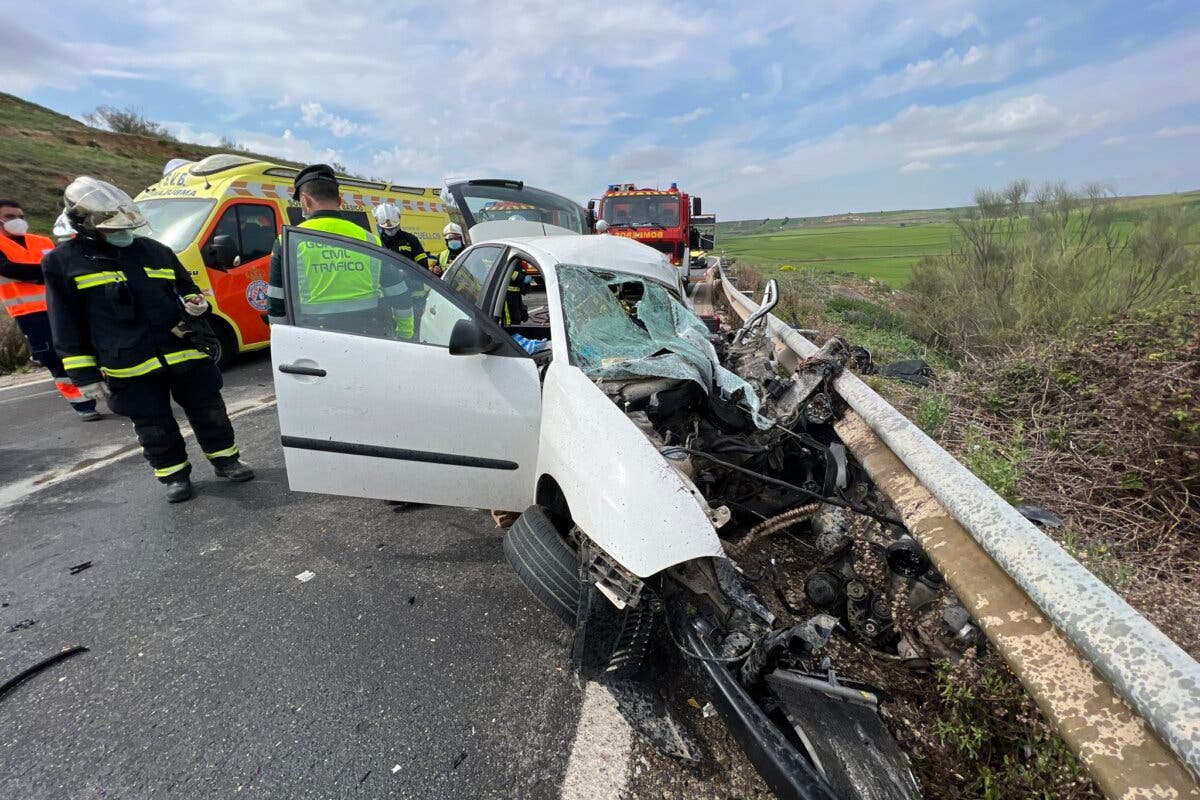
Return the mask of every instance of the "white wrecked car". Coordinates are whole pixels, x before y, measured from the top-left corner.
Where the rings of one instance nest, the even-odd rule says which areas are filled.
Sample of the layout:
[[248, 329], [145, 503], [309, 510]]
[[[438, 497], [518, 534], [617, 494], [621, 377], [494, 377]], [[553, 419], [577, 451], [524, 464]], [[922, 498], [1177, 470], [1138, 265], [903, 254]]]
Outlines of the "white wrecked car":
[[[879, 718], [876, 694], [839, 678], [821, 650], [836, 626], [867, 646], [919, 663], [932, 643], [893, 628], [895, 597], [929, 609], [934, 602], [956, 609], [925, 557], [842, 447], [829, 424], [836, 411], [828, 377], [838, 366], [832, 358], [807, 374], [781, 375], [762, 324], [714, 333], [688, 309], [676, 270], [653, 249], [621, 237], [589, 235], [589, 213], [567, 199], [511, 181], [465, 181], [449, 184], [449, 193], [470, 227], [472, 242], [441, 281], [403, 257], [359, 241], [303, 228], [284, 228], [282, 251], [290, 318], [271, 331], [280, 431], [293, 490], [525, 512], [505, 536], [505, 551], [525, 586], [576, 632], [573, 656], [587, 676], [608, 679], [628, 709], [646, 698], [629, 688], [654, 636], [665, 636], [709, 677], [715, 704], [770, 786], [782, 797], [912, 798], [918, 796], [906, 759]], [[792, 527], [805, 533], [812, 562], [797, 579], [807, 613], [771, 611], [774, 599], [736, 563], [771, 534]], [[300, 296], [306, 269], [324, 269], [322, 260], [361, 265], [404, 279], [403, 294], [390, 285], [372, 309], [338, 313]], [[885, 585], [858, 574], [851, 522], [868, 522], [870, 542], [892, 571]], [[686, 735], [644, 723], [638, 729], [677, 757], [693, 757]], [[409, 304], [416, 308], [415, 335], [402, 339], [391, 319]], [[953, 636], [969, 634], [970, 621], [954, 617]]]

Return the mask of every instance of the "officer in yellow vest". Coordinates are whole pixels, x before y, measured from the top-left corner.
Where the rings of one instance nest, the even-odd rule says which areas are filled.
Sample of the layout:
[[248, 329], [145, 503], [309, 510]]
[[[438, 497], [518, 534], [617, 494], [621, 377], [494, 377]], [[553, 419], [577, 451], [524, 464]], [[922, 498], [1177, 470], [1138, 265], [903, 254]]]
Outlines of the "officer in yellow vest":
[[[331, 326], [367, 333], [381, 326], [392, 327], [399, 338], [413, 338], [414, 322], [411, 293], [396, 268], [366, 254], [344, 249], [324, 247], [301, 241], [297, 269], [298, 312], [311, 321], [314, 317], [328, 315]], [[380, 245], [379, 237], [340, 216], [341, 196], [335, 173], [328, 165], [316, 164], [304, 168], [296, 175], [293, 197], [299, 201], [305, 220], [298, 227], [322, 231]], [[268, 318], [273, 323], [285, 322], [287, 312], [279, 243], [277, 239], [271, 255], [268, 295]]]

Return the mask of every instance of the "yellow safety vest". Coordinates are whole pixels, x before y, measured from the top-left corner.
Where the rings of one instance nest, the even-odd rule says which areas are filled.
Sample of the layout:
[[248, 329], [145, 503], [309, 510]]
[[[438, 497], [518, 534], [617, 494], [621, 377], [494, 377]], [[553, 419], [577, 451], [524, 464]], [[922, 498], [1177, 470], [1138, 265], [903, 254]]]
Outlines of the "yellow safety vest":
[[[381, 296], [380, 283], [380, 263], [378, 259], [336, 245], [307, 241], [299, 242], [298, 253], [301, 267], [298, 271], [299, 299], [302, 309], [308, 313], [320, 314], [370, 310], [377, 307]], [[377, 237], [352, 222], [335, 217], [322, 217], [303, 221], [299, 226], [379, 244]]]

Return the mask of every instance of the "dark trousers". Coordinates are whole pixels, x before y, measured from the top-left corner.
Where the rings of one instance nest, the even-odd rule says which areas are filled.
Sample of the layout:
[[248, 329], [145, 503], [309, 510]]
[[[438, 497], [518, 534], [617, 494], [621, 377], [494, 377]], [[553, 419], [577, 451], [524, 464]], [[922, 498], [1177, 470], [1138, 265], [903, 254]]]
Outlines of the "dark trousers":
[[220, 392], [223, 384], [221, 373], [212, 362], [206, 360], [160, 369], [141, 377], [108, 380], [112, 395], [108, 403], [113, 412], [130, 418], [144, 454], [159, 480], [165, 483], [188, 476], [191, 470], [183, 438], [172, 412], [171, 399], [183, 408], [203, 452], [217, 468], [238, 458], [233, 429]]
[[38, 312], [15, 317], [17, 324], [28, 343], [33, 360], [47, 369], [53, 377], [60, 394], [78, 410], [85, 412], [95, 411], [96, 406], [95, 401], [83, 397], [66, 372], [59, 356], [53, 346], [49, 321], [47, 312]]

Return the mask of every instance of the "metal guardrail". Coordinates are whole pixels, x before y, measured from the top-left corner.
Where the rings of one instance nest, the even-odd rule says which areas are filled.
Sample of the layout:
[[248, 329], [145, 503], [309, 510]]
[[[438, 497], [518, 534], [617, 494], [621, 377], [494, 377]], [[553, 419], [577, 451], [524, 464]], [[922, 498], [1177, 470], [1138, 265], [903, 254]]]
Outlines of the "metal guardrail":
[[[1193, 774], [1200, 778], [1200, 665], [1132, 607], [853, 374], [845, 371], [835, 382], [838, 393], [970, 535], [1168, 745]], [[818, 347], [771, 314], [770, 330], [801, 358], [816, 354]], [[759, 306], [740, 292], [720, 270], [720, 279], [727, 300], [750, 314]]]

